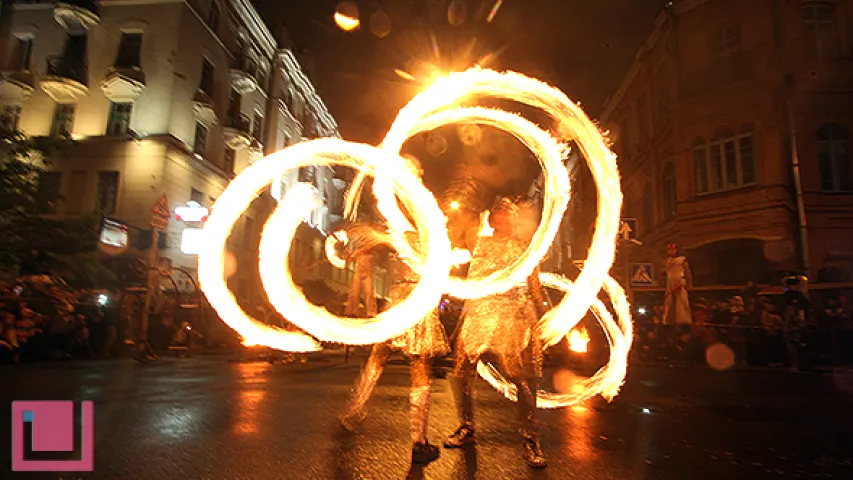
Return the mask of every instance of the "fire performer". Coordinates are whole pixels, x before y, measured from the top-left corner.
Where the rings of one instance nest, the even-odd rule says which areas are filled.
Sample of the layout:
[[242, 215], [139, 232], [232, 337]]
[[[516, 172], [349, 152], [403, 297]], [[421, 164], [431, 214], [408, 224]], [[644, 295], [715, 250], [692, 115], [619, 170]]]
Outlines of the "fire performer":
[[[409, 358], [412, 383], [410, 394], [410, 432], [412, 444], [412, 463], [425, 464], [437, 459], [440, 453], [438, 448], [427, 441], [427, 431], [431, 389], [429, 373], [433, 358], [448, 354], [450, 350], [445, 331], [440, 321], [436, 304], [435, 309], [403, 334], [386, 342], [374, 345], [357, 381], [348, 405], [340, 420], [343, 427], [349, 431], [354, 431], [356, 426], [366, 415], [366, 404], [371, 396], [392, 352], [397, 349]], [[389, 293], [391, 305], [409, 296], [420, 278], [400, 259], [394, 263], [394, 277], [397, 281]], [[359, 249], [354, 251], [357, 272], [361, 267], [364, 277], [354, 277], [353, 282], [366, 287], [372, 293], [372, 268], [374, 257], [371, 250]], [[417, 234], [410, 232], [405, 237], [416, 253], [422, 253]], [[374, 240], [368, 243], [377, 245], [385, 236], [377, 226], [372, 226], [373, 235], [363, 235]], [[423, 171], [418, 162], [412, 162], [417, 174], [422, 177]], [[376, 315], [375, 302], [372, 311], [368, 308], [368, 315]]]
[[[391, 353], [395, 350], [399, 350], [409, 358], [412, 382], [410, 393], [410, 429], [412, 446], [412, 462], [423, 464], [431, 462], [439, 457], [439, 449], [426, 439], [431, 386], [429, 372], [433, 357], [449, 354], [449, 347], [443, 327], [440, 323], [437, 310], [433, 310], [430, 314], [400, 336], [383, 343], [374, 345], [357, 382], [346, 410], [340, 421], [343, 427], [349, 431], [353, 431], [356, 424], [366, 416], [365, 406], [383, 372]], [[401, 261], [395, 263], [397, 283], [392, 287], [389, 296], [392, 304], [403, 300], [411, 293], [418, 281], [418, 276]], [[408, 234], [407, 238], [417, 253], [419, 244], [415, 234]], [[355, 262], [370, 258], [368, 254], [362, 254]], [[354, 278], [353, 282], [363, 282], [364, 279]]]
[[666, 261], [667, 283], [665, 294], [663, 324], [673, 326], [689, 326], [692, 322], [692, 316], [688, 296], [688, 288], [692, 288], [692, 276], [687, 258], [679, 254], [677, 244], [670, 244], [667, 249], [668, 257]]
[[[546, 460], [541, 450], [535, 418], [537, 385], [542, 372], [542, 348], [536, 326], [539, 317], [544, 313], [545, 299], [538, 277], [537, 270], [528, 279], [527, 286], [519, 286], [507, 292], [484, 298], [466, 301], [464, 314], [457, 341], [455, 368], [451, 381], [462, 425], [444, 443], [445, 448], [458, 448], [475, 442], [472, 394], [470, 380], [477, 360], [494, 360], [518, 388], [518, 407], [519, 431], [524, 441], [524, 459], [533, 467], [540, 468], [546, 466]], [[494, 234], [478, 238], [470, 263], [469, 276], [475, 277], [487, 275], [505, 268], [520, 257], [536, 228], [536, 215], [528, 201], [515, 202], [507, 198], [502, 198], [492, 207], [489, 219]]]

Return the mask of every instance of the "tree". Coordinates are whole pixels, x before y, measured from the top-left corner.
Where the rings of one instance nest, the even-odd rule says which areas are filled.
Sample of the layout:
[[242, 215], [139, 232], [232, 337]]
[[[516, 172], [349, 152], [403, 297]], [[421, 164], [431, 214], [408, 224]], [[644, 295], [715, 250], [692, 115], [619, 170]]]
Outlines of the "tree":
[[116, 279], [101, 263], [95, 255], [99, 233], [100, 218], [95, 216], [66, 218], [53, 218], [39, 214], [39, 178], [59, 152], [58, 145], [54, 140], [43, 137], [27, 137], [19, 132], [0, 132], [0, 233], [0, 268], [7, 271], [19, 269], [22, 274], [49, 273], [64, 276], [73, 285], [88, 288], [99, 286], [112, 286]]

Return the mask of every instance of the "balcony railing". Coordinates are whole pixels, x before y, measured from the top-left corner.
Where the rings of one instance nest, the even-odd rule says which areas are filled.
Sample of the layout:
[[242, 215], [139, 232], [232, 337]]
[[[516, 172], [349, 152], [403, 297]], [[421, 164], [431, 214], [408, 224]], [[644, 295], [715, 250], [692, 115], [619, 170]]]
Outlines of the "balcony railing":
[[234, 129], [244, 133], [249, 134], [251, 129], [251, 121], [249, 117], [245, 115], [241, 114], [229, 114], [225, 122], [225, 127]]
[[70, 79], [78, 82], [83, 85], [88, 86], [87, 71], [87, 67], [85, 63], [81, 61], [66, 58], [66, 57], [55, 56], [47, 58], [47, 75]]

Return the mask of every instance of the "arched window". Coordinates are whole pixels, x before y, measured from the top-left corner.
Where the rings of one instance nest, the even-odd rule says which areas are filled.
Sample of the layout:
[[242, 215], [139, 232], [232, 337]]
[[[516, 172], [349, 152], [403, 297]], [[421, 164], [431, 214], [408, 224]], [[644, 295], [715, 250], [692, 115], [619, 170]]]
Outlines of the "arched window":
[[642, 221], [643, 225], [640, 229], [645, 232], [651, 230], [655, 224], [654, 205], [654, 198], [652, 186], [650, 182], [647, 182], [644, 188], [643, 195], [643, 216]]
[[676, 171], [673, 162], [668, 162], [664, 168], [663, 179], [663, 196], [664, 218], [670, 218], [675, 216], [677, 212], [677, 198], [676, 175]]
[[818, 143], [819, 161], [822, 185], [822, 189], [826, 191], [853, 191], [853, 172], [851, 172], [851, 160], [849, 152], [849, 142], [848, 135], [844, 127], [836, 123], [826, 123], [818, 131]]
[[736, 188], [757, 182], [754, 137], [751, 128], [743, 130], [737, 134], [731, 129], [727, 127], [721, 127], [715, 131], [714, 135], [707, 144], [699, 137], [694, 142], [693, 156], [696, 193], [701, 194]]
[[812, 57], [822, 59], [833, 59], [838, 57], [839, 47], [836, 29], [836, 16], [835, 7], [832, 3], [824, 1], [813, 1], [802, 5], [801, 13], [807, 50]]

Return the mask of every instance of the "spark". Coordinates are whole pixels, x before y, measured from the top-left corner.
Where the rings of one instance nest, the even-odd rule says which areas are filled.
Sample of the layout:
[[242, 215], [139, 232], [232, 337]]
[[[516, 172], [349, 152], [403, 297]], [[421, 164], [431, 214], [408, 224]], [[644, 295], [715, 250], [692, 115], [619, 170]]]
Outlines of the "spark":
[[487, 23], [491, 23], [494, 19], [502, 5], [503, 1], [504, 0], [497, 0], [490, 11], [487, 17]]
[[460, 205], [458, 201], [451, 201], [449, 205], [449, 208], [452, 210], [458, 210], [460, 207]]
[[410, 81], [416, 81], [415, 77], [409, 73], [403, 70], [399, 69], [395, 69], [394, 72], [400, 77]]

